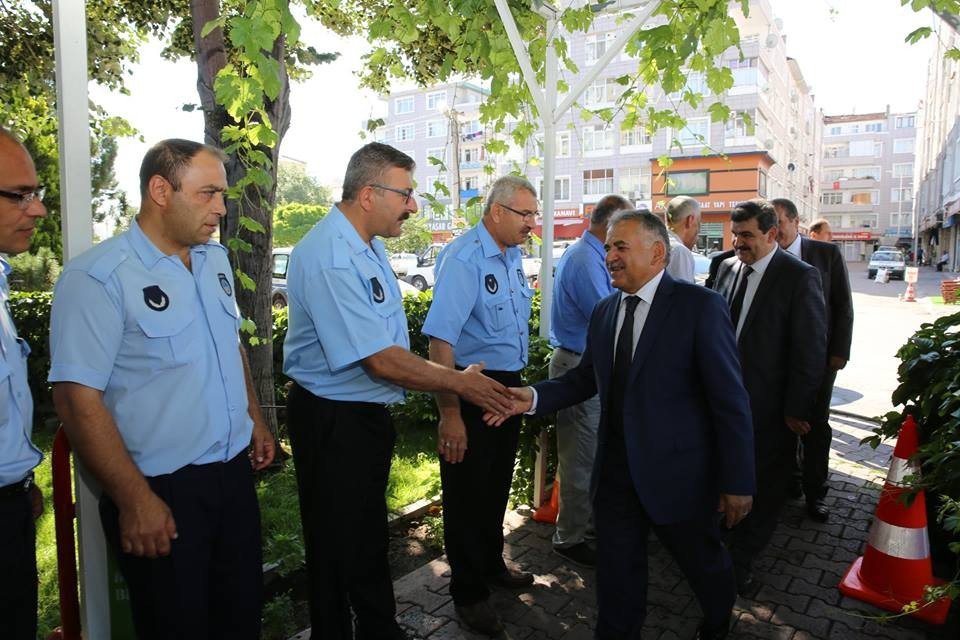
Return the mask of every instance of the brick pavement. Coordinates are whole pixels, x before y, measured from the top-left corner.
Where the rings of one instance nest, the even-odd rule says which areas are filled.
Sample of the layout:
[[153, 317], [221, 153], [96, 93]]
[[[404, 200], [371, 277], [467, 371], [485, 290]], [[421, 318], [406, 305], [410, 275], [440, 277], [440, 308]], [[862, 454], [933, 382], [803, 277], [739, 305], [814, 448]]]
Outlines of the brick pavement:
[[[862, 551], [893, 447], [885, 444], [875, 450], [858, 444], [872, 426], [853, 418], [834, 416], [830, 484], [831, 522], [822, 525], [804, 518], [802, 502], [789, 503], [771, 544], [754, 565], [760, 588], [752, 598], [737, 598], [731, 638], [783, 640], [835, 639], [840, 640], [956, 640], [960, 635], [960, 606], [955, 602], [946, 625], [938, 628], [909, 618], [878, 622], [879, 609], [842, 596], [836, 588], [842, 574]], [[491, 601], [505, 622], [504, 638], [535, 640], [590, 640], [596, 619], [593, 571], [570, 566], [551, 551], [552, 527], [529, 520], [527, 510], [508, 511], [505, 523], [507, 556], [537, 576], [534, 586], [525, 592], [495, 591]], [[449, 569], [444, 556], [395, 581], [400, 623], [418, 637], [427, 640], [475, 639], [484, 637], [461, 628], [448, 593]], [[652, 539], [647, 623], [642, 640], [685, 640], [693, 638], [700, 618], [699, 608], [675, 564], [656, 541]], [[297, 636], [299, 640], [309, 639], [309, 630]]]

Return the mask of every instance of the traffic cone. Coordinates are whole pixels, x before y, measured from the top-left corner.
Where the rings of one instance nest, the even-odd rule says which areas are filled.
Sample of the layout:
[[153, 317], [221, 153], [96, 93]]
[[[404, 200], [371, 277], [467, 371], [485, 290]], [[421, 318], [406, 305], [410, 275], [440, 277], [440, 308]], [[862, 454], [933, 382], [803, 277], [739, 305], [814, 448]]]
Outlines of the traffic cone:
[[909, 282], [906, 289], [903, 299], [903, 301], [908, 302], [916, 302], [916, 294], [915, 283]]
[[536, 509], [532, 517], [536, 521], [549, 524], [555, 524], [558, 516], [559, 502], [559, 492], [560, 482], [559, 477], [555, 475], [550, 498], [548, 502]]
[[891, 464], [870, 531], [864, 554], [853, 563], [838, 586], [843, 594], [894, 612], [902, 612], [905, 605], [916, 601], [920, 606], [910, 614], [930, 623], [944, 624], [950, 605], [949, 598], [943, 598], [933, 603], [923, 603], [924, 586], [943, 584], [933, 577], [928, 536], [924, 493], [920, 490], [908, 507], [902, 499], [909, 490], [902, 480], [907, 476], [919, 472], [909, 460], [918, 448], [917, 426], [913, 418], [908, 415], [901, 428]]

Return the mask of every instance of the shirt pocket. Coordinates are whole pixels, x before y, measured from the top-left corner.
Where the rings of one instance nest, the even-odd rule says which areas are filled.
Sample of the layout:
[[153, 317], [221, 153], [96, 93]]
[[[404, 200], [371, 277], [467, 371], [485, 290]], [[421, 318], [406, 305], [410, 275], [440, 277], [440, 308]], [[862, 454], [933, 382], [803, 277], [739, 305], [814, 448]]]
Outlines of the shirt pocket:
[[10, 405], [13, 399], [12, 395], [14, 391], [11, 378], [12, 368], [5, 358], [0, 358], [0, 431], [9, 431], [9, 429], [5, 429], [10, 418]]
[[134, 347], [134, 353], [138, 352], [151, 365], [160, 369], [177, 367], [194, 361], [197, 357], [197, 339], [198, 327], [201, 323], [189, 312], [170, 309], [171, 313], [146, 310], [137, 315], [136, 322], [142, 334], [139, 345]]
[[240, 317], [240, 312], [234, 298], [230, 297], [220, 296], [219, 299], [222, 307], [228, 318], [228, 322], [239, 332], [241, 320]]
[[497, 332], [506, 329], [509, 325], [513, 316], [513, 311], [511, 302], [509, 298], [504, 296], [504, 297], [486, 300], [484, 304], [486, 309], [487, 323], [492, 332]]

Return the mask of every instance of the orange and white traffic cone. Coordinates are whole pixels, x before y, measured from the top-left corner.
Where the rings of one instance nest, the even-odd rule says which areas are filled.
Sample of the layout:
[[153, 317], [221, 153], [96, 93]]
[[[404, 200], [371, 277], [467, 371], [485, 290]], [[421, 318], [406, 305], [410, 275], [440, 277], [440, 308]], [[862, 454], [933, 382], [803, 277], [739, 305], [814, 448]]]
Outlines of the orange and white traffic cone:
[[906, 302], [916, 302], [916, 292], [915, 283], [909, 282], [907, 285], [906, 290], [904, 296], [902, 300]]
[[549, 524], [555, 524], [558, 516], [559, 502], [559, 491], [560, 483], [559, 476], [555, 476], [549, 501], [541, 505], [534, 513], [532, 517], [536, 521]]
[[910, 614], [934, 624], [944, 624], [950, 605], [949, 599], [944, 598], [932, 603], [923, 603], [924, 587], [943, 583], [933, 577], [928, 534], [924, 494], [921, 490], [909, 506], [905, 504], [903, 496], [909, 491], [904, 482], [905, 476], [919, 473], [908, 460], [918, 449], [917, 426], [912, 416], [907, 416], [901, 428], [892, 461], [876, 511], [864, 554], [853, 563], [838, 587], [843, 594], [891, 611], [902, 612], [904, 606], [917, 601], [919, 607]]

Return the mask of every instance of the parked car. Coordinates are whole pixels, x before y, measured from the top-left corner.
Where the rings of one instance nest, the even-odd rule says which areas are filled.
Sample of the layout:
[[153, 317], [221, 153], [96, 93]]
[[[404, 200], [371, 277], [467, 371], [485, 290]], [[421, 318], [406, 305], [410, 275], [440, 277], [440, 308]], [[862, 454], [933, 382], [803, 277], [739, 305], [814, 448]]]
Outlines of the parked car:
[[418, 258], [418, 254], [402, 252], [391, 254], [388, 258], [390, 265], [394, 272], [400, 276], [404, 275], [410, 270], [417, 266]]
[[425, 291], [434, 285], [434, 268], [437, 256], [444, 245], [435, 242], [418, 255], [414, 255], [415, 261], [403, 260], [398, 260], [398, 267], [394, 268], [400, 280], [410, 284], [419, 291]]
[[[286, 278], [291, 248], [275, 248], [273, 251], [272, 294], [271, 301], [274, 308], [285, 308], [288, 304]], [[415, 287], [408, 283], [398, 279], [398, 285], [403, 296], [413, 295], [417, 295], [421, 292]]]
[[902, 252], [899, 250], [891, 248], [881, 248], [873, 253], [868, 264], [867, 274], [869, 279], [874, 279], [879, 269], [888, 269], [891, 279], [896, 278], [903, 280], [905, 274], [906, 262]]

